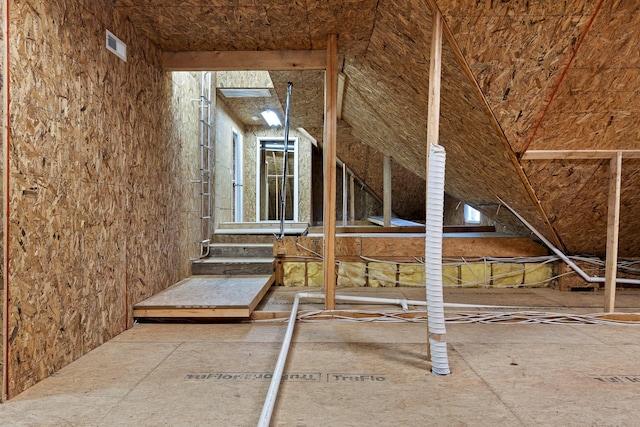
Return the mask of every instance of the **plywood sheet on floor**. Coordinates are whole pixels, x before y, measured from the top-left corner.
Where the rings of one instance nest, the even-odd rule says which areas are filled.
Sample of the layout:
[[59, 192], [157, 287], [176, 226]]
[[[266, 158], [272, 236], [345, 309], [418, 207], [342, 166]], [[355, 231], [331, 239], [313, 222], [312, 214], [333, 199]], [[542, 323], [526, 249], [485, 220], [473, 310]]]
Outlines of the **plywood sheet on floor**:
[[[634, 358], [640, 350], [640, 327], [591, 325], [448, 325], [449, 356], [452, 375], [440, 378], [429, 373], [426, 357], [426, 332], [424, 324], [319, 322], [298, 324], [271, 425], [284, 426], [497, 425], [635, 425], [640, 416], [637, 398], [640, 388], [640, 372]], [[2, 406], [0, 425], [89, 425], [256, 426], [286, 327], [284, 323], [237, 324], [140, 324], [105, 344]]]
[[134, 317], [248, 317], [267, 291], [273, 282], [272, 276], [232, 276], [228, 277], [210, 276], [192, 276], [161, 292], [139, 303], [134, 306]]

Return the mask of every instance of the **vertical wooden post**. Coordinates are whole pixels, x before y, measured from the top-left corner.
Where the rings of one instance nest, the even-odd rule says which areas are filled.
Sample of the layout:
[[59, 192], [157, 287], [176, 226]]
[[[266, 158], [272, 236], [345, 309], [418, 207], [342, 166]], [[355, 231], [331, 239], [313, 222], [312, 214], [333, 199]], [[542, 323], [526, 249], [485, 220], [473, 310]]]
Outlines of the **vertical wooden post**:
[[355, 222], [355, 180], [353, 175], [349, 175], [349, 218], [352, 223]]
[[391, 158], [385, 155], [383, 161], [383, 211], [384, 227], [391, 227], [392, 207], [392, 191], [391, 168]]
[[607, 230], [606, 259], [605, 265], [606, 269], [605, 273], [604, 312], [613, 312], [615, 305], [616, 276], [617, 268], [618, 241], [619, 227], [620, 201], [621, 178], [622, 162], [622, 154], [619, 150], [611, 159], [610, 164], [609, 187]]
[[[427, 122], [426, 159], [426, 174], [427, 180], [425, 201], [429, 201], [428, 188], [429, 165], [430, 159], [430, 144], [439, 144], [439, 138], [440, 95], [442, 47], [442, 19], [439, 10], [435, 7], [431, 9], [433, 13], [432, 32], [430, 59], [429, 82], [428, 115]], [[427, 346], [427, 359], [431, 361], [431, 347], [429, 343]], [[442, 337], [429, 333], [429, 338], [438, 340]], [[426, 239], [425, 240], [425, 254], [428, 251]], [[425, 210], [428, 212], [428, 205]]]
[[10, 267], [9, 261], [10, 239], [10, 145], [11, 141], [10, 128], [10, 34], [10, 0], [3, 0], [3, 26], [1, 30], [3, 34], [2, 71], [2, 80], [4, 84], [2, 90], [3, 99], [2, 138], [3, 150], [2, 183], [4, 196], [3, 205], [3, 214], [4, 218], [3, 227], [3, 235], [4, 241], [2, 255], [3, 268], [2, 305], [0, 316], [2, 320], [2, 338], [0, 348], [2, 363], [2, 371], [0, 381], [0, 402], [6, 402], [9, 392], [9, 371], [8, 367], [10, 350], [9, 341], [9, 321], [10, 283], [9, 279]]
[[342, 168], [342, 212], [343, 226], [347, 227], [348, 213], [348, 183], [347, 179], [348, 177], [346, 164], [343, 163]]
[[[434, 8], [433, 13], [432, 35], [430, 61], [429, 88], [427, 128], [427, 144], [439, 144], [439, 138], [440, 97], [442, 60], [442, 19], [439, 10]], [[427, 146], [427, 159], [430, 151]]]
[[336, 207], [336, 149], [337, 127], [337, 38], [334, 34], [328, 36], [327, 49], [327, 56], [325, 78], [325, 119], [324, 146], [324, 205], [323, 220], [324, 242], [324, 273], [325, 295], [325, 309], [330, 310], [335, 309], [335, 289], [336, 283], [335, 260]]

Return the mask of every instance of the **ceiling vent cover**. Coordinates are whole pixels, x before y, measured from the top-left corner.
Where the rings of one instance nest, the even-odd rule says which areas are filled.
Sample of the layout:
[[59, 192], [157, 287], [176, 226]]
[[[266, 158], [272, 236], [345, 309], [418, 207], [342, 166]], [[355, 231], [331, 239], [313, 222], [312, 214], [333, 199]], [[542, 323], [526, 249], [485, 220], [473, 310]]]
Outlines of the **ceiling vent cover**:
[[126, 62], [126, 45], [118, 38], [112, 33], [108, 30], [106, 30], [106, 45], [107, 49], [119, 57]]

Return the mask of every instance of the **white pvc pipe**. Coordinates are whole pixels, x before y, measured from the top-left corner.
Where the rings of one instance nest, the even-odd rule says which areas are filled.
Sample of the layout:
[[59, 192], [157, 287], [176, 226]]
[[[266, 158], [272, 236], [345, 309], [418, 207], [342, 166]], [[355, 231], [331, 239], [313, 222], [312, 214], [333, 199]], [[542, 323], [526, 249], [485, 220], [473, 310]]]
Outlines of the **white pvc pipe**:
[[293, 333], [295, 322], [297, 315], [299, 302], [300, 298], [305, 297], [307, 293], [298, 293], [295, 296], [285, 336], [274, 372], [271, 380], [269, 389], [263, 407], [259, 422], [257, 427], [269, 427], [270, 422], [278, 392], [278, 391], [287, 357], [289, 347]]
[[425, 239], [425, 263], [426, 293], [429, 339], [432, 367], [432, 372], [437, 375], [450, 375], [448, 360], [446, 342], [444, 338], [446, 334], [442, 278], [442, 241], [444, 198], [445, 165], [446, 155], [444, 147], [434, 144], [429, 144], [430, 153], [429, 158], [427, 182], [427, 189]]
[[[285, 335], [276, 365], [265, 400], [259, 422], [257, 427], [269, 427], [270, 422], [277, 397], [289, 349], [293, 334], [295, 322], [298, 314], [299, 301], [303, 298], [325, 300], [325, 295], [321, 293], [300, 292], [296, 294], [294, 300]], [[416, 300], [394, 299], [371, 297], [364, 297], [341, 295], [335, 295], [336, 300], [355, 302], [376, 303], [400, 305], [404, 310], [408, 310], [408, 305], [423, 306], [428, 306], [427, 301]], [[448, 361], [442, 361], [442, 353], [446, 358], [446, 343], [442, 341], [434, 341], [430, 340], [432, 355], [432, 367], [435, 356], [440, 364]], [[490, 306], [466, 304], [444, 303], [444, 306], [451, 307], [464, 307], [515, 308], [508, 306]], [[434, 348], [437, 349], [434, 355]]]
[[[557, 248], [547, 239], [512, 208], [501, 199], [498, 197], [499, 202], [506, 207], [527, 227], [553, 252], [572, 269], [582, 277], [583, 279], [589, 283], [605, 283], [605, 277], [590, 276], [572, 261], [561, 251]], [[616, 283], [629, 284], [640, 284], [640, 280], [634, 279], [616, 278]]]

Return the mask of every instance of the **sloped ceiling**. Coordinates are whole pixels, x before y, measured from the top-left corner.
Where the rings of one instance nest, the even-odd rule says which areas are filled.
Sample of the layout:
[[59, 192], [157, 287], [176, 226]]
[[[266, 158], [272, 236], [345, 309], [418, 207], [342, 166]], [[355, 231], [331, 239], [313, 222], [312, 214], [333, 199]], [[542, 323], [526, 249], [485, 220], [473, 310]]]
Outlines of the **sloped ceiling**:
[[[528, 149], [640, 148], [638, 115], [640, 15], [636, 1], [526, 1], [440, 0], [431, 2], [443, 12], [448, 40], [444, 42], [440, 142], [447, 150], [446, 192], [455, 198], [479, 205], [495, 205], [500, 196], [550, 238], [572, 252], [602, 254], [605, 248], [608, 161], [522, 161], [519, 156]], [[383, 0], [343, 1], [281, 0], [259, 3], [252, 0], [114, 0], [114, 6], [164, 51], [325, 49], [327, 34], [338, 33], [339, 65], [347, 78], [342, 116], [350, 135], [424, 179], [424, 171], [429, 59], [432, 13], [428, 0]], [[639, 183], [636, 160], [624, 160], [620, 248], [621, 256], [639, 255], [640, 235], [633, 213], [640, 205], [635, 189]], [[274, 88], [282, 99], [282, 84], [288, 76], [274, 77]], [[313, 120], [316, 130], [321, 116], [311, 112], [300, 124]], [[504, 221], [518, 222], [503, 213]]]
[[[519, 155], [527, 150], [640, 149], [640, 3], [634, 0], [549, 2], [545, 1], [511, 2], [466, 0], [442, 1], [438, 3], [453, 36], [514, 152]], [[605, 254], [606, 236], [609, 160], [527, 160], [520, 163], [554, 229], [569, 252]], [[639, 217], [633, 213], [640, 209], [638, 159], [623, 160], [619, 251], [622, 256], [640, 256]]]

